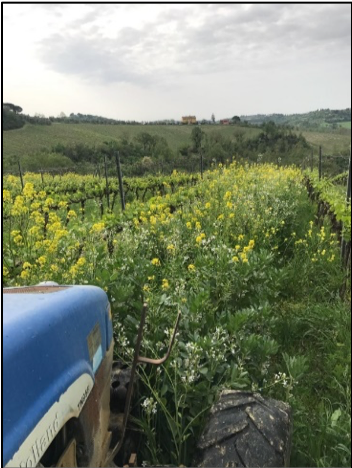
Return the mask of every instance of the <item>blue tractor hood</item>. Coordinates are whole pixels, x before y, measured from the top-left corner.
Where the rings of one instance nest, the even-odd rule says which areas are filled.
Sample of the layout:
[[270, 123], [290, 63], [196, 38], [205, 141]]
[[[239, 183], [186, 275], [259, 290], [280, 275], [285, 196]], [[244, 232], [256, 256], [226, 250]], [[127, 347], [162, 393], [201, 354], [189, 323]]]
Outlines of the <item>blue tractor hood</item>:
[[3, 466], [6, 465], [38, 422], [67, 389], [73, 383], [84, 374], [94, 382], [95, 374], [112, 341], [112, 328], [110, 308], [106, 293], [100, 288], [92, 286], [41, 286], [28, 288], [3, 289]]

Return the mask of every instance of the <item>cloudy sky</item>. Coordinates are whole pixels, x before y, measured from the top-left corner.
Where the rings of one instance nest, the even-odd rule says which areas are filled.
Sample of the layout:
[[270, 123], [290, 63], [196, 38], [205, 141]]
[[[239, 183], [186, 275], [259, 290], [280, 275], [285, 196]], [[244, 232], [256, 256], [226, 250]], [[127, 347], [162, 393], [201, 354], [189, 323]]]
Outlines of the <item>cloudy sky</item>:
[[93, 4], [63, 4], [3, 4], [3, 101], [20, 105], [25, 113], [51, 115], [78, 113], [94, 114], [119, 119], [133, 120], [180, 119], [182, 115], [195, 115], [199, 119], [210, 119], [212, 112], [217, 119], [259, 113], [297, 113], [324, 108], [341, 109], [351, 106], [351, 4]]

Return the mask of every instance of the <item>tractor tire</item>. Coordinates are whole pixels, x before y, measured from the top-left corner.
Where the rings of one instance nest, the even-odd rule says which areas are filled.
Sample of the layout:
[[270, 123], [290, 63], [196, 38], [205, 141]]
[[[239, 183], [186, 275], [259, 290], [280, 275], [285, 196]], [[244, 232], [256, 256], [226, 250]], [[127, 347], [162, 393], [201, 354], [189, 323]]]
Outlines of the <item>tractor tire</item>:
[[290, 406], [274, 399], [264, 398], [257, 393], [242, 391], [226, 390], [221, 393], [218, 403], [212, 407], [207, 425], [197, 445], [196, 457], [192, 466], [205, 467], [278, 467], [289, 466], [292, 430], [292, 419]]

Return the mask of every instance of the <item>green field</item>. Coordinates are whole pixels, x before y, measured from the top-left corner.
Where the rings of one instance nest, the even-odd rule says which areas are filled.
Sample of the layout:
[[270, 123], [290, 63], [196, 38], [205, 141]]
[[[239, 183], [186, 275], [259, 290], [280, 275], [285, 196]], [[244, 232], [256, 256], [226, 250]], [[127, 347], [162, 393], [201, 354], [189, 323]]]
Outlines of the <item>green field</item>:
[[325, 132], [303, 131], [302, 134], [306, 139], [313, 147], [317, 149], [321, 144], [324, 154], [337, 154], [341, 152], [344, 152], [349, 149], [351, 142], [351, 133], [346, 131], [338, 132]]
[[[89, 145], [100, 144], [106, 141], [117, 140], [121, 138], [132, 140], [140, 133], [145, 132], [165, 138], [173, 151], [177, 151], [179, 147], [191, 143], [191, 133], [194, 126], [168, 125], [109, 125], [87, 124], [71, 124], [55, 123], [50, 126], [46, 126], [26, 124], [24, 128], [3, 132], [3, 156], [21, 156], [35, 154], [44, 150], [49, 150], [58, 143], [67, 144], [84, 143]], [[351, 135], [347, 130], [340, 132], [318, 132], [308, 131], [302, 132], [307, 141], [316, 148], [321, 145], [325, 154], [332, 154], [348, 150], [351, 140]], [[257, 128], [203, 125], [202, 130], [207, 134], [214, 132], [220, 132], [226, 137], [234, 137], [236, 133], [243, 132], [246, 138], [251, 138], [259, 134], [261, 130]]]
[[[84, 143], [89, 145], [100, 144], [106, 141], [117, 140], [121, 138], [125, 138], [131, 140], [142, 132], [146, 132], [152, 135], [158, 135], [165, 138], [173, 151], [177, 151], [180, 146], [191, 143], [191, 132], [194, 126], [169, 125], [111, 125], [89, 124], [71, 124], [55, 123], [49, 126], [45, 126], [26, 124], [23, 128], [9, 131], [3, 133], [3, 156], [21, 156], [30, 154], [34, 154], [42, 150], [48, 150], [58, 143], [67, 144]], [[201, 128], [207, 134], [214, 131], [220, 131], [226, 137], [234, 136], [236, 132], [244, 132], [247, 138], [252, 137], [260, 133], [260, 129], [256, 128], [251, 128], [228, 126], [218, 126], [206, 125]]]

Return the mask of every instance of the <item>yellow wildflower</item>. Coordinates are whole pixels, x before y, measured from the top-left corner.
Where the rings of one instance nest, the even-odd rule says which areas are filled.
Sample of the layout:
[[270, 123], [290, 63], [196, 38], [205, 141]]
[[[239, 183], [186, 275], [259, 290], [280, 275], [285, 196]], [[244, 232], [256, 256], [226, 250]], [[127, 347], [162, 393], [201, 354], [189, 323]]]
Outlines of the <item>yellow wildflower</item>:
[[70, 209], [67, 214], [67, 216], [70, 220], [72, 218], [76, 218], [77, 216], [76, 212], [74, 210]]
[[188, 270], [191, 271], [195, 271], [196, 269], [195, 265], [193, 264], [189, 264], [188, 266]]
[[4, 189], [3, 192], [3, 202], [11, 202], [11, 194], [9, 190]]
[[152, 264], [152, 265], [156, 266], [160, 266], [161, 264], [160, 260], [157, 258], [153, 258], [151, 262]]
[[25, 197], [30, 198], [34, 197], [34, 187], [32, 183], [26, 183], [23, 190], [23, 193]]
[[83, 257], [80, 257], [77, 262], [77, 264], [76, 262], [77, 266], [81, 267], [85, 265], [86, 261], [87, 260]]
[[93, 233], [99, 233], [104, 230], [105, 226], [105, 223], [103, 222], [98, 222], [100, 223], [95, 223], [91, 228], [90, 232]]
[[13, 240], [16, 245], [20, 245], [23, 244], [23, 239], [21, 235], [16, 235], [18, 236], [15, 236]]
[[169, 289], [170, 286], [168, 281], [167, 279], [163, 279], [162, 282], [162, 289], [165, 290]]
[[21, 275], [20, 275], [22, 279], [28, 279], [30, 275], [29, 271], [27, 270], [22, 270]]
[[46, 263], [47, 259], [46, 256], [41, 256], [37, 259], [37, 263], [41, 264], [39, 265], [42, 266]]

